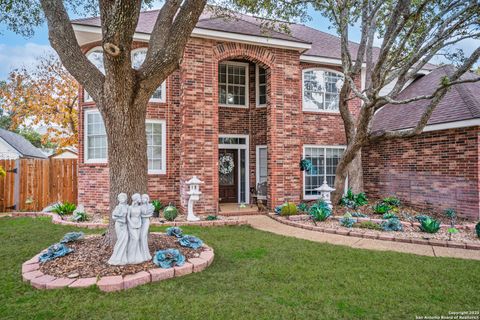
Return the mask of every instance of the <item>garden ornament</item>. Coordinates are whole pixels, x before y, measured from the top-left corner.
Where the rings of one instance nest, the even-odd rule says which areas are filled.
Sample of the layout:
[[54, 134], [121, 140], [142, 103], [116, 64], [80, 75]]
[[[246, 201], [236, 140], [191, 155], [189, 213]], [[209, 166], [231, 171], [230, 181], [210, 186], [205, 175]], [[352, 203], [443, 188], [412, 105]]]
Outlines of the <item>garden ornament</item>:
[[187, 221], [199, 221], [200, 219], [194, 214], [193, 209], [194, 202], [198, 201], [199, 200], [202, 193], [199, 189], [200, 184], [203, 184], [204, 182], [198, 179], [197, 176], [193, 176], [191, 179], [186, 182], [186, 183], [189, 187], [189, 191], [187, 193], [189, 196], [187, 211]]
[[326, 179], [324, 179], [323, 184], [319, 187], [314, 190], [318, 191], [320, 194], [320, 199], [321, 199], [327, 203], [330, 209], [332, 209], [331, 196], [331, 192], [335, 191], [335, 189], [328, 186]]

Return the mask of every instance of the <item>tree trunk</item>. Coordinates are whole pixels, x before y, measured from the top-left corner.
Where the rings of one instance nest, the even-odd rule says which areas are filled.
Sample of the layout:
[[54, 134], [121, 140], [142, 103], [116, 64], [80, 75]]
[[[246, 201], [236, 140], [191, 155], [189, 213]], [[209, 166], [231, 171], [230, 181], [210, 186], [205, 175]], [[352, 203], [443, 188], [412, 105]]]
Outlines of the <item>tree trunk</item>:
[[[101, 110], [107, 109], [109, 112], [102, 112], [105, 124], [108, 142], [108, 154], [110, 193], [110, 211], [111, 213], [118, 203], [117, 198], [119, 193], [126, 193], [130, 198], [133, 193], [147, 193], [147, 169], [148, 171], [145, 125], [147, 103], [132, 105], [120, 99], [105, 101], [111, 101], [103, 108], [98, 108]], [[116, 237], [113, 219], [110, 218], [109, 226], [104, 243], [107, 245], [114, 245]]]
[[362, 153], [361, 149], [356, 153], [355, 157], [350, 164], [348, 168], [348, 187], [351, 188], [354, 193], [359, 193], [364, 191], [363, 187], [363, 178], [362, 157]]
[[[340, 200], [342, 196], [345, 189], [345, 184], [347, 176], [351, 170], [352, 177], [354, 181], [358, 181], [358, 176], [357, 178], [358, 170], [355, 175], [354, 169], [359, 169], [356, 167], [360, 164], [360, 170], [361, 168], [361, 155], [359, 154], [361, 151], [361, 142], [356, 141], [348, 144], [346, 149], [344, 153], [337, 166], [334, 186], [335, 190], [332, 195], [332, 203], [337, 204]], [[355, 161], [353, 164], [353, 167], [351, 163]]]

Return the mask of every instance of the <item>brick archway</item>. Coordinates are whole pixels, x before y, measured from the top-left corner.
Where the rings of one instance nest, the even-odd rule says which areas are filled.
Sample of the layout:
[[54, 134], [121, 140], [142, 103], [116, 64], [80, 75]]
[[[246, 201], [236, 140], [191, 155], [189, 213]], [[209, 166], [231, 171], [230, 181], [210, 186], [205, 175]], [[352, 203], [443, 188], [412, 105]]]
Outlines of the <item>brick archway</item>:
[[214, 53], [214, 57], [217, 63], [226, 60], [235, 58], [240, 59], [244, 59], [253, 62], [262, 64], [265, 68], [272, 69], [275, 61], [275, 55], [271, 51], [266, 48], [257, 46], [237, 43], [228, 42], [230, 43], [221, 43], [215, 46], [213, 51]]

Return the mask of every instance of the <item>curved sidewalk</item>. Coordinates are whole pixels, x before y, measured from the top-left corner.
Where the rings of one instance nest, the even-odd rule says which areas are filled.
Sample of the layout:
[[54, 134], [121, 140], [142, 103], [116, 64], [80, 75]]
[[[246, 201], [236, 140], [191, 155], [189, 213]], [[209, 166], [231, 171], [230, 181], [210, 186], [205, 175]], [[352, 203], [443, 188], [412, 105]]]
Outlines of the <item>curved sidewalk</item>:
[[286, 225], [278, 222], [264, 215], [256, 215], [254, 216], [245, 216], [246, 219], [253, 228], [281, 235], [299, 238], [312, 241], [348, 246], [354, 248], [366, 249], [384, 251], [391, 251], [429, 256], [442, 257], [449, 257], [467, 259], [480, 260], [480, 251], [476, 250], [472, 250], [424, 245], [386, 241], [374, 239], [359, 238], [326, 233], [298, 228]]

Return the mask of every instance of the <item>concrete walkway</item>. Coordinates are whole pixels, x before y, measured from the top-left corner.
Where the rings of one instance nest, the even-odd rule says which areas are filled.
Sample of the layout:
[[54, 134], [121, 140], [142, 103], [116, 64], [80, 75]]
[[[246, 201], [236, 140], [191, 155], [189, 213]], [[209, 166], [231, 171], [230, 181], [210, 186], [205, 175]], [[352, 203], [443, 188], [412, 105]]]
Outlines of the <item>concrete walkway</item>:
[[244, 216], [253, 228], [281, 235], [299, 238], [312, 241], [348, 246], [354, 248], [366, 249], [384, 251], [393, 251], [420, 255], [440, 257], [450, 257], [466, 259], [480, 260], [480, 250], [475, 250], [459, 249], [453, 248], [414, 244], [361, 238], [326, 233], [298, 228], [286, 225], [276, 221], [264, 215], [257, 215], [253, 216]]

